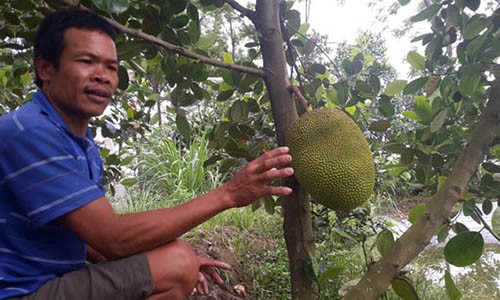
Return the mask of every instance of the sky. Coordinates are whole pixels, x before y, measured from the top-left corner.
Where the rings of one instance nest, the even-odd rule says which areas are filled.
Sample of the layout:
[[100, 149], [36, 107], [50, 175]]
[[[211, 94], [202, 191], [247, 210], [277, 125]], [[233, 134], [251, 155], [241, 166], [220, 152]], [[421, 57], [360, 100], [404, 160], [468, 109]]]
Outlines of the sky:
[[[380, 32], [386, 41], [387, 53], [390, 62], [396, 69], [399, 76], [405, 77], [410, 68], [409, 64], [405, 62], [406, 54], [411, 50], [419, 46], [415, 43], [410, 43], [411, 37], [407, 36], [400, 39], [395, 38], [391, 29], [400, 28], [405, 20], [417, 13], [417, 6], [420, 1], [414, 0], [407, 5], [400, 8], [397, 14], [388, 16], [387, 21], [382, 23], [376, 19], [377, 12], [375, 9], [368, 7], [368, 3], [375, 0], [347, 0], [343, 1], [335, 0], [311, 0], [309, 20], [311, 28], [324, 35], [328, 35], [330, 42], [335, 42], [340, 43], [345, 41], [352, 44], [360, 31], [369, 30], [376, 33]], [[305, 0], [300, 3], [296, 2], [293, 8], [301, 12], [301, 19], [305, 20]], [[416, 31], [422, 30], [422, 27], [428, 26], [424, 21], [416, 24]], [[246, 6], [246, 3], [255, 3], [255, 0], [241, 0], [238, 2]], [[383, 5], [390, 5], [391, 1], [396, 4], [397, 0], [386, 0]]]
[[[392, 29], [400, 28], [404, 23], [405, 20], [417, 13], [417, 6], [420, 1], [412, 0], [408, 5], [401, 7], [395, 15], [389, 15], [385, 23], [383, 23], [375, 18], [378, 12], [375, 9], [368, 7], [368, 3], [374, 0], [346, 0], [344, 4], [339, 4], [340, 1], [332, 0], [312, 0], [309, 22], [312, 28], [321, 33], [329, 36], [329, 40], [335, 42], [342, 42], [353, 43], [358, 33], [364, 30], [369, 30], [376, 33], [380, 32], [386, 41], [387, 53], [390, 61], [397, 70], [400, 76], [405, 76], [408, 71], [410, 66], [405, 60], [407, 52], [419, 46], [415, 43], [410, 43], [411, 37], [407, 36], [397, 39], [394, 35]], [[300, 11], [303, 18], [305, 17], [305, 3], [298, 3], [293, 7]], [[427, 25], [426, 24], [417, 24], [416, 30], [419, 30], [419, 25]], [[392, 0], [395, 4], [398, 1]], [[390, 4], [390, 0], [385, 2]]]

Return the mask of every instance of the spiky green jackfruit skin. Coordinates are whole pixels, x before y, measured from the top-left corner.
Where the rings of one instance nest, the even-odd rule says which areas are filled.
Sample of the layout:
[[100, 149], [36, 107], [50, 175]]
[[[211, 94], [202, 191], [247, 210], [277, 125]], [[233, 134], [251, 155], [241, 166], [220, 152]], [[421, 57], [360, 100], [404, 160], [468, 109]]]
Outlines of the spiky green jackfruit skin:
[[338, 109], [325, 108], [311, 111], [306, 113], [292, 123], [287, 132], [286, 139], [292, 158], [291, 165], [294, 169], [296, 178], [304, 189], [310, 194], [315, 201], [333, 210], [350, 210], [357, 207], [366, 202], [372, 193], [375, 180], [374, 160], [369, 146], [360, 129], [350, 117]]

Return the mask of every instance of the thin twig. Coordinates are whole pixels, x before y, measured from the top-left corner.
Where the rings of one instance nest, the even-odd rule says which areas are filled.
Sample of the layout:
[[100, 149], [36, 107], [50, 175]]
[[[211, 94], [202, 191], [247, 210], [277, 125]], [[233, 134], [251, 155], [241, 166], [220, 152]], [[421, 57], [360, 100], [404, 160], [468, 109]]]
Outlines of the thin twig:
[[311, 106], [302, 94], [298, 87], [294, 85], [291, 85], [290, 84], [289, 89], [295, 96], [300, 105], [303, 109], [304, 111], [308, 111], [312, 110]]
[[246, 8], [234, 0], [225, 0], [225, 2], [231, 6], [234, 9], [241, 13], [241, 15], [248, 18], [253, 22], [254, 22], [255, 18], [255, 11], [254, 11], [250, 9]]

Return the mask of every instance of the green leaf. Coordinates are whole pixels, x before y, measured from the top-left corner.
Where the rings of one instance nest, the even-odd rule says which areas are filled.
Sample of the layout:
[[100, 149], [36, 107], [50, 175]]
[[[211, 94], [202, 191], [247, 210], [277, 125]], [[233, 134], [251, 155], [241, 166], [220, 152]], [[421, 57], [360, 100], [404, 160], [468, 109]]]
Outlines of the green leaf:
[[470, 199], [466, 201], [465, 201], [462, 206], [463, 206], [463, 212], [465, 216], [472, 216], [475, 212], [476, 203], [474, 199]]
[[172, 27], [178, 29], [186, 26], [190, 20], [189, 16], [184, 14], [176, 16], [171, 20], [171, 22], [170, 23]]
[[438, 13], [441, 8], [441, 5], [437, 4], [432, 4], [420, 12], [416, 15], [410, 18], [411, 21], [413, 22], [417, 22], [432, 18], [433, 17]]
[[411, 0], [398, 0], [399, 4], [402, 6], [404, 6], [408, 4]]
[[234, 122], [238, 123], [243, 121], [247, 119], [249, 112], [248, 108], [244, 102], [240, 100], [238, 100], [234, 102], [229, 111], [230, 119]]
[[135, 178], [126, 178], [122, 180], [121, 179], [121, 184], [125, 186], [132, 186], [138, 183], [138, 180]]
[[452, 229], [456, 234], [459, 234], [464, 232], [468, 232], [470, 231], [469, 228], [462, 223], [458, 223], [460, 222], [453, 224]]
[[447, 269], [445, 272], [444, 278], [446, 291], [448, 296], [450, 300], [457, 300], [461, 299], [462, 295], [461, 293], [457, 288], [455, 284], [451, 275]]
[[424, 123], [429, 121], [432, 117], [432, 109], [429, 103], [429, 101], [427, 97], [423, 96], [418, 96], [414, 98], [414, 101], [415, 105], [414, 110], [420, 120], [420, 121], [425, 122]]
[[479, 8], [481, 1], [479, 0], [466, 0], [465, 3], [466, 6], [473, 11], [475, 11]]
[[199, 13], [197, 8], [194, 4], [190, 3], [189, 3], [186, 10], [188, 15], [192, 20], [199, 21]]
[[487, 171], [491, 173], [500, 173], [500, 166], [494, 163], [488, 162], [486, 162], [482, 164], [482, 167]]
[[341, 64], [344, 69], [348, 75], [352, 75], [354, 74], [352, 70], [352, 62], [348, 59], [344, 59]]
[[361, 95], [359, 96], [365, 97], [369, 99], [375, 99], [376, 96], [373, 90], [372, 89], [371, 85], [363, 81], [359, 80], [357, 80], [355, 86], [355, 90]]
[[176, 121], [176, 124], [177, 128], [183, 137], [187, 139], [191, 138], [191, 130], [190, 125], [188, 121], [185, 116], [180, 115], [182, 114], [177, 113], [175, 123]]
[[386, 98], [382, 98], [379, 102], [379, 109], [383, 116], [387, 118], [388, 118], [392, 117], [395, 113], [395, 109], [394, 105], [390, 102], [390, 99]]
[[479, 259], [482, 254], [484, 245], [484, 240], [481, 234], [478, 232], [467, 231], [469, 232], [463, 232], [449, 240], [447, 244], [444, 249], [444, 253], [446, 261], [453, 265], [458, 267], [462, 267], [467, 266], [475, 262]]
[[446, 20], [448, 21], [450, 25], [457, 26], [461, 26], [462, 20], [461, 12], [460, 12], [459, 8], [455, 5], [449, 5], [447, 11], [447, 16]]
[[440, 130], [443, 125], [448, 113], [448, 108], [444, 108], [436, 115], [431, 123], [431, 124], [430, 128], [432, 133], [436, 132], [439, 130]]
[[500, 207], [497, 207], [493, 213], [492, 220], [492, 228], [493, 232], [497, 235], [500, 235]]
[[312, 282], [317, 282], [318, 280], [317, 276], [316, 275], [312, 261], [309, 259], [307, 259], [304, 263], [304, 271], [305, 273], [307, 278]]
[[413, 206], [409, 213], [408, 217], [409, 221], [413, 224], [424, 214], [426, 208], [426, 204], [423, 203]]
[[386, 95], [391, 97], [397, 95], [401, 93], [405, 87], [407, 83], [407, 81], [405, 80], [394, 80], [394, 81], [388, 84], [384, 92]]
[[407, 55], [407, 59], [411, 66], [415, 69], [419, 71], [424, 71], [425, 67], [425, 57], [421, 55], [415, 51], [410, 51]]
[[437, 190], [439, 191], [444, 185], [446, 181], [447, 177], [448, 176], [439, 176], [438, 181], [438, 185]]
[[122, 66], [120, 64], [118, 71], [118, 76], [119, 80], [118, 84], [118, 88], [123, 91], [127, 89], [129, 85], [129, 78], [127, 70]]
[[402, 113], [403, 115], [404, 116], [411, 120], [416, 121], [421, 121], [417, 114], [413, 111], [406, 111]]
[[399, 276], [395, 278], [391, 281], [391, 286], [398, 296], [402, 298], [404, 300], [419, 300], [418, 294], [417, 293], [411, 281], [408, 277], [404, 276]]
[[481, 66], [478, 64], [471, 64], [469, 65], [465, 65], [460, 68], [460, 83], [459, 87], [462, 94], [467, 96], [471, 96], [478, 87], [481, 80], [482, 70]]
[[482, 209], [484, 214], [487, 215], [491, 213], [493, 209], [493, 205], [491, 201], [489, 199], [485, 199], [482, 204]]
[[450, 226], [444, 225], [442, 225], [442, 226], [438, 232], [437, 237], [437, 239], [439, 243], [443, 243], [445, 241], [449, 234]]
[[231, 97], [233, 95], [234, 91], [235, 90], [228, 90], [226, 91], [220, 92], [217, 97], [217, 101], [225, 101]]
[[463, 33], [464, 39], [470, 39], [474, 38], [489, 25], [489, 23], [488, 19], [484, 18], [485, 17], [478, 15], [474, 15], [470, 20], [465, 26]]
[[378, 234], [376, 240], [376, 246], [379, 253], [383, 256], [387, 255], [393, 246], [395, 241], [393, 234], [390, 230], [385, 229]]
[[124, 12], [128, 9], [129, 5], [129, 1], [127, 0], [92, 0], [92, 1], [99, 9], [109, 13], [120, 13]]
[[268, 196], [263, 199], [265, 211], [269, 214], [272, 215], [275, 213], [275, 201], [272, 196]]
[[404, 151], [405, 147], [403, 144], [396, 142], [389, 142], [383, 146], [383, 149], [388, 151], [392, 153], [401, 153]]
[[230, 64], [234, 63], [234, 61], [230, 53], [225, 52], [224, 54], [223, 52], [223, 61], [226, 63], [230, 63]]
[[325, 66], [321, 64], [315, 63], [314, 63], [309, 66], [309, 71], [314, 74], [324, 74], [326, 71], [327, 70]]
[[418, 91], [424, 87], [427, 82], [429, 78], [430, 77], [420, 77], [408, 83], [405, 87], [403, 91], [403, 95], [410, 95], [414, 94]]
[[369, 83], [372, 89], [372, 90], [375, 94], [379, 93], [381, 85], [379, 77], [374, 75], [371, 75], [369, 78]]
[[318, 281], [319, 284], [322, 285], [326, 283], [327, 283], [328, 280], [332, 280], [336, 278], [343, 270], [345, 268], [339, 267], [333, 267], [320, 274]]
[[378, 120], [371, 123], [369, 128], [371, 131], [375, 131], [380, 132], [387, 130], [391, 125], [391, 121], [390, 120], [382, 119], [383, 120]]

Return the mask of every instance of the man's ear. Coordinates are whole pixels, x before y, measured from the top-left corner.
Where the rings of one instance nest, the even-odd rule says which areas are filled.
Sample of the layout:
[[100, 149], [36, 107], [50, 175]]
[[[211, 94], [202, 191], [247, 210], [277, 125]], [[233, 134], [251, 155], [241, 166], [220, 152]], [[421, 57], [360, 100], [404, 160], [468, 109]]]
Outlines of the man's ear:
[[53, 76], [55, 69], [52, 62], [49, 61], [42, 57], [37, 57], [35, 60], [35, 68], [38, 75], [40, 79], [44, 82], [49, 82], [51, 77]]

